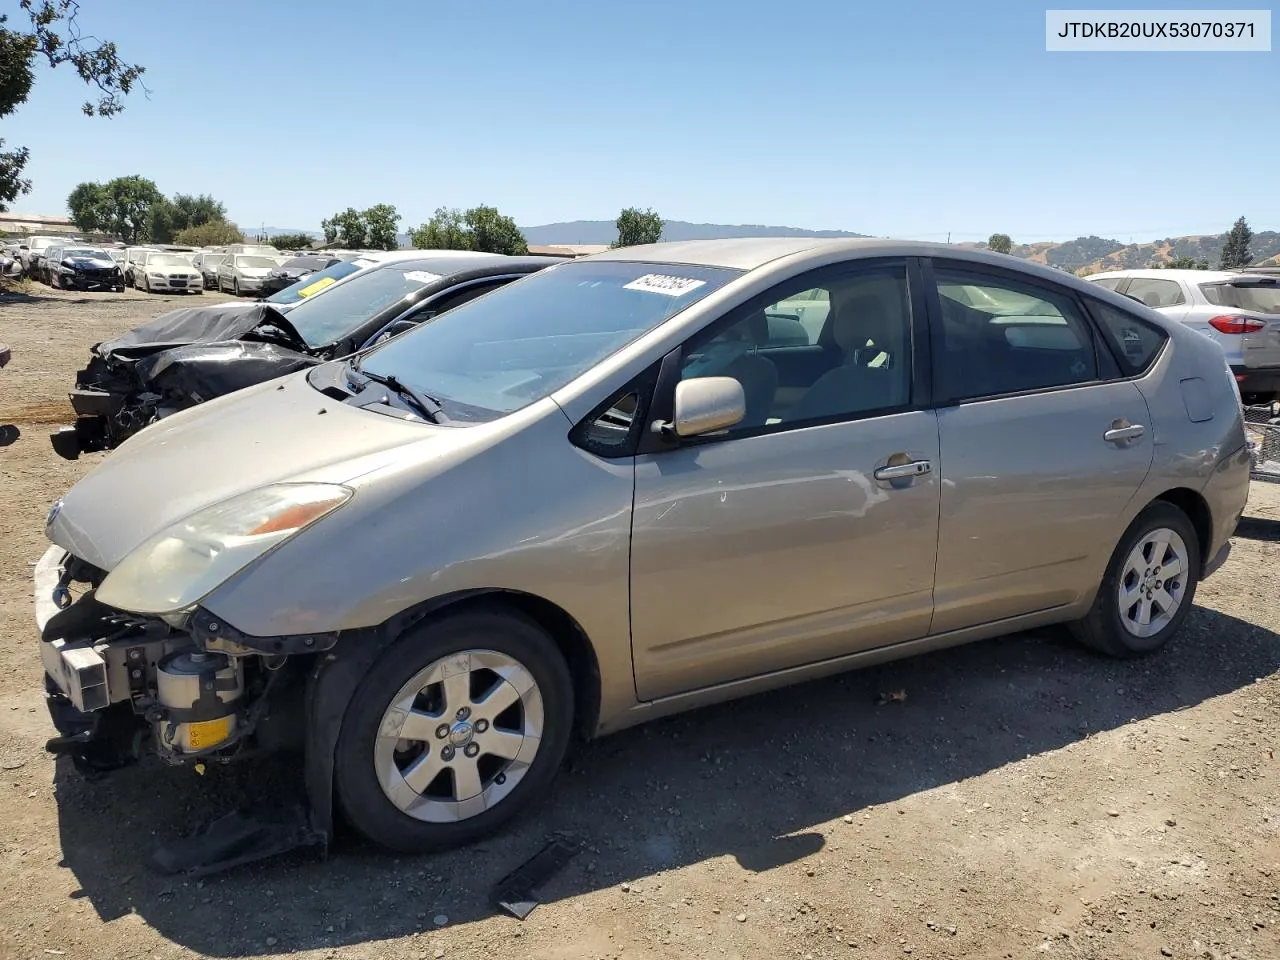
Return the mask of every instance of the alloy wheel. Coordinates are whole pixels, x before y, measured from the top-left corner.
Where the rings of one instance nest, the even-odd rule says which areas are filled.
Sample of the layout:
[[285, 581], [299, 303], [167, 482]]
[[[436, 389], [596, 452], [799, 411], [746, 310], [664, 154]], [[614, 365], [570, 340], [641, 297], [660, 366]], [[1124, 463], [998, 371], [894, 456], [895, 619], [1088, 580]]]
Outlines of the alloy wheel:
[[453, 822], [469, 819], [497, 805], [515, 789], [533, 762], [540, 745], [545, 717], [541, 692], [531, 672], [512, 656], [492, 650], [474, 649], [448, 655], [428, 665], [401, 687], [383, 714], [374, 746], [375, 773], [385, 794], [404, 814], [427, 822]]
[[1172, 529], [1161, 527], [1146, 533], [1129, 553], [1121, 573], [1118, 590], [1118, 607], [1121, 620], [1126, 630], [1135, 637], [1146, 638], [1158, 633], [1170, 623], [1179, 609], [1185, 596], [1190, 565], [1189, 551], [1182, 537]]

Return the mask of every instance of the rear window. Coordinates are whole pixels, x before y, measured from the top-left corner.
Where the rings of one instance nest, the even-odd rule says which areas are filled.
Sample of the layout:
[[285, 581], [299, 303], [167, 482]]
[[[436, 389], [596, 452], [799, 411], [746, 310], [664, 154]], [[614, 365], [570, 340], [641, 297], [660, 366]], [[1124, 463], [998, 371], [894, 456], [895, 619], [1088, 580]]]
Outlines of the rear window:
[[1124, 278], [1122, 277], [1114, 277], [1095, 279], [1092, 277], [1085, 278], [1090, 282], [1110, 290], [1115, 291]]
[[1211, 304], [1232, 309], [1252, 311], [1268, 314], [1280, 314], [1280, 283], [1269, 279], [1257, 280], [1237, 281], [1201, 284], [1201, 291]]
[[1091, 300], [1089, 306], [1125, 376], [1136, 376], [1146, 371], [1155, 360], [1167, 338], [1164, 331], [1146, 321], [1126, 312], [1096, 301]]

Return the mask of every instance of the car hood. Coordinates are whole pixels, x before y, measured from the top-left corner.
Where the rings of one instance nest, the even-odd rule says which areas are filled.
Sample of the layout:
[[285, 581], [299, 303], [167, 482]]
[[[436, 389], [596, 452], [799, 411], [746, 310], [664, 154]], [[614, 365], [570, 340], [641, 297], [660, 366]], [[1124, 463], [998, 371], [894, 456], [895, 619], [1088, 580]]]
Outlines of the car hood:
[[115, 262], [109, 258], [79, 257], [67, 257], [62, 262], [76, 268], [99, 269], [111, 269], [115, 267]]
[[284, 481], [344, 483], [406, 455], [402, 448], [409, 444], [458, 445], [468, 432], [375, 413], [333, 400], [311, 387], [304, 372], [243, 390], [167, 417], [135, 434], [65, 494], [46, 532], [52, 542], [102, 569], [110, 570], [141, 542], [173, 523], [205, 507], [267, 484]]
[[[305, 342], [274, 305], [260, 302], [223, 304], [174, 310], [138, 326], [116, 339], [99, 343], [93, 350], [106, 359], [128, 359], [153, 353], [158, 350], [195, 343], [209, 343], [252, 338], [276, 340], [298, 349], [306, 350]], [[279, 331], [281, 336], [266, 336], [265, 330]]]
[[192, 273], [195, 269], [194, 266], [160, 266], [146, 265], [144, 269], [147, 274], [159, 274], [165, 276], [170, 276], [178, 274], [185, 275]]
[[246, 278], [261, 278], [265, 277], [271, 272], [271, 268], [251, 267], [235, 267], [233, 271]]

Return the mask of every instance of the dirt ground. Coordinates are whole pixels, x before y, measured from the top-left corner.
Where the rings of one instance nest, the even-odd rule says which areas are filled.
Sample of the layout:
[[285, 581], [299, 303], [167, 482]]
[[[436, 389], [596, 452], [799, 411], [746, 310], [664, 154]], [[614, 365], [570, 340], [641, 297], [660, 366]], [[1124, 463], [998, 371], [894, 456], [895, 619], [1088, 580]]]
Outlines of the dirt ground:
[[[0, 420], [21, 432], [0, 459], [0, 958], [105, 957], [527, 958], [1013, 958], [1280, 957], [1280, 766], [1275, 757], [1280, 709], [1280, 565], [1280, 489], [1258, 484], [1228, 565], [1202, 587], [1185, 630], [1167, 650], [1143, 661], [1118, 663], [1089, 654], [1056, 633], [1012, 636], [702, 710], [585, 745], [574, 754], [550, 799], [518, 826], [483, 845], [441, 856], [397, 859], [344, 837], [324, 860], [303, 853], [199, 882], [168, 879], [147, 871], [142, 856], [155, 844], [293, 778], [287, 766], [258, 765], [233, 771], [129, 770], [90, 784], [49, 757], [30, 595], [31, 568], [45, 547], [41, 522], [48, 504], [94, 465], [95, 455], [70, 464], [53, 455], [45, 434], [67, 416], [64, 394], [91, 344], [173, 306], [171, 299], [134, 294], [55, 294], [38, 287], [34, 297], [0, 299], [0, 340], [13, 345], [13, 363], [0, 372]], [[494, 913], [489, 888], [555, 834], [570, 834], [584, 849], [543, 892], [544, 903], [524, 923]]]

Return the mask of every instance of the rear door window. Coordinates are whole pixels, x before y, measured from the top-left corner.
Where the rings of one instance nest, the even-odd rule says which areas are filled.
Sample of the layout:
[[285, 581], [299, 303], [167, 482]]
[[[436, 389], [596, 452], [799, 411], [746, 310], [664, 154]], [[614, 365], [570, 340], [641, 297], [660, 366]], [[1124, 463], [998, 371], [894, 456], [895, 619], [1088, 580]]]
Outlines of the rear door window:
[[939, 265], [934, 268], [941, 311], [941, 334], [934, 337], [935, 368], [940, 397], [949, 400], [966, 400], [1083, 384], [1099, 379], [1093, 331], [1072, 297], [1035, 285], [958, 266]]
[[1090, 282], [1110, 290], [1115, 291], [1126, 278], [1124, 277], [1112, 277], [1099, 279], [1089, 278], [1085, 278]]

